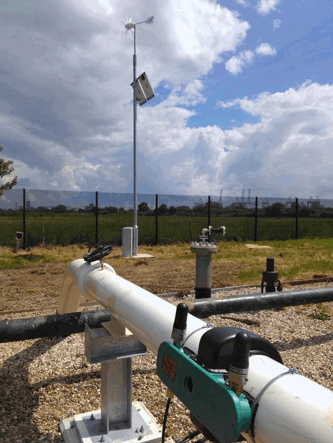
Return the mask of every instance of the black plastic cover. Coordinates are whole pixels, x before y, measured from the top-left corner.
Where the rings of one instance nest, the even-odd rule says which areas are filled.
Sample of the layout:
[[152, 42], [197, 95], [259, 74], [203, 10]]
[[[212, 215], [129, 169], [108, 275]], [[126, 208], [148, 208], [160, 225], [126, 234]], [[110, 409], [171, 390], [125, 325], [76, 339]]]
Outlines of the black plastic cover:
[[228, 370], [232, 357], [235, 338], [238, 332], [244, 332], [248, 334], [251, 340], [250, 356], [256, 354], [266, 355], [277, 362], [282, 363], [282, 359], [277, 349], [269, 341], [254, 333], [243, 328], [231, 327], [216, 327], [206, 332], [201, 338], [198, 351], [197, 362], [209, 369], [215, 369]]
[[238, 332], [235, 338], [234, 342], [233, 351], [231, 359], [231, 365], [236, 368], [243, 369], [248, 369], [249, 365], [249, 358], [251, 347], [251, 339], [247, 332]]
[[187, 324], [188, 307], [185, 303], [181, 303], [177, 305], [175, 319], [173, 326], [173, 329], [182, 330], [186, 330]]

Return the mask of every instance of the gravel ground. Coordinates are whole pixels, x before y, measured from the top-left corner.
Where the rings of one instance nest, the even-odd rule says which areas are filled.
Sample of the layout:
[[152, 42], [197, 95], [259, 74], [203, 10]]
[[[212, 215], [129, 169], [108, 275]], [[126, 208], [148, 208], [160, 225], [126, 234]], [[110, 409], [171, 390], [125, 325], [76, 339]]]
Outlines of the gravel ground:
[[[66, 338], [38, 339], [0, 345], [0, 443], [22, 443], [47, 442], [60, 443], [62, 439], [58, 429], [59, 422], [76, 414], [100, 408], [100, 365], [88, 363], [84, 355], [84, 334], [77, 334]], [[268, 339], [280, 350], [285, 366], [295, 366], [300, 373], [333, 391], [333, 303], [323, 303], [328, 310], [328, 319], [324, 321], [310, 316], [318, 314], [321, 310], [315, 305], [309, 305], [262, 311], [209, 317], [206, 321], [216, 326], [236, 326], [245, 328]], [[156, 374], [156, 357], [149, 351], [147, 356], [133, 358], [133, 399], [144, 402], [156, 418], [158, 422], [162, 423], [166, 398], [165, 394], [166, 390]], [[168, 420], [167, 435], [176, 440], [193, 430], [187, 411], [175, 397], [171, 405]], [[215, 299], [231, 295], [258, 292], [252, 288], [213, 294]], [[6, 318], [20, 318], [51, 314], [55, 312], [45, 310], [37, 313], [7, 314]], [[331, 282], [312, 285], [306, 285], [283, 289], [301, 290], [309, 288], [333, 286]], [[96, 307], [88, 307], [83, 310], [96, 309]], [[6, 317], [0, 315], [0, 321]], [[188, 296], [185, 301], [192, 301]]]

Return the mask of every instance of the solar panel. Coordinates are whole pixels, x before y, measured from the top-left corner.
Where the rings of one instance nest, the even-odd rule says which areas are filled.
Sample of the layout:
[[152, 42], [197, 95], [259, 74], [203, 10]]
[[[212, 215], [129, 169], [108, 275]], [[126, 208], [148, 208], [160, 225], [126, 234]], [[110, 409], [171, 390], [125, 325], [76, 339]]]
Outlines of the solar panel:
[[[154, 93], [149, 82], [147, 77], [145, 73], [144, 73], [140, 75], [136, 81], [137, 87], [137, 92], [136, 96], [140, 106], [144, 104], [149, 100], [154, 97]], [[133, 81], [131, 84], [132, 88], [134, 84], [134, 82]]]
[[149, 82], [147, 77], [145, 73], [144, 73], [140, 75], [139, 80], [143, 89], [144, 92], [147, 99], [147, 101], [154, 97], [154, 93]]
[[[136, 83], [137, 86], [136, 91], [136, 98], [139, 103], [140, 107], [141, 106], [148, 101], [147, 100], [140, 84], [137, 78]], [[133, 81], [131, 84], [132, 88], [134, 84], [134, 82]]]

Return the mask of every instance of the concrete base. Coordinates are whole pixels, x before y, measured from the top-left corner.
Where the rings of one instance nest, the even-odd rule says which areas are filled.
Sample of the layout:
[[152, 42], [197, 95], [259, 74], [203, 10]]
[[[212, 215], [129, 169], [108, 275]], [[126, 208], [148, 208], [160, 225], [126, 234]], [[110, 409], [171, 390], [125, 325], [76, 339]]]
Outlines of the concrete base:
[[145, 254], [136, 254], [138, 255], [133, 255], [130, 257], [125, 257], [128, 258], [134, 258], [138, 259], [147, 258], [154, 258], [154, 256], [153, 255]]
[[147, 408], [140, 402], [133, 402], [132, 407], [132, 427], [129, 429], [113, 429], [107, 434], [101, 426], [101, 410], [76, 415], [72, 418], [61, 421], [60, 426], [60, 430], [65, 443], [98, 443], [102, 442], [107, 443], [160, 443], [162, 434], [161, 427], [157, 425], [156, 420]]

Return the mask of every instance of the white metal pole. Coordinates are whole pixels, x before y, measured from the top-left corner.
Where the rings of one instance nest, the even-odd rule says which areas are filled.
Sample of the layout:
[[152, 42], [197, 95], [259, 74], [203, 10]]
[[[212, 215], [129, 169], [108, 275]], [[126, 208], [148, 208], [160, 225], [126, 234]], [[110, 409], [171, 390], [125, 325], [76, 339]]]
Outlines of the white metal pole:
[[133, 80], [134, 84], [133, 93], [133, 178], [134, 182], [133, 185], [134, 189], [133, 194], [134, 206], [133, 239], [133, 255], [137, 255], [138, 243], [138, 237], [137, 214], [137, 184], [136, 161], [136, 133], [137, 111], [137, 102], [136, 98], [137, 94], [136, 73], [136, 26], [134, 26], [134, 44], [133, 67]]

